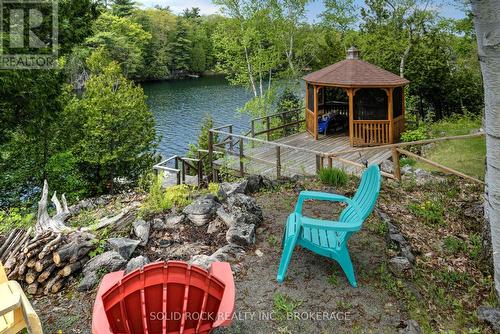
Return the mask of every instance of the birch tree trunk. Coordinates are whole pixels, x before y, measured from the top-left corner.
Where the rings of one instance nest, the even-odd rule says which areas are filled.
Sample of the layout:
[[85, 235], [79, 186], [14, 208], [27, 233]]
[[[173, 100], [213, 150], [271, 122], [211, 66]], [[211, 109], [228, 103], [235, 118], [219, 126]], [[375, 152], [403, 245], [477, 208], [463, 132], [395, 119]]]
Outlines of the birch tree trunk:
[[477, 36], [479, 58], [482, 72], [485, 97], [485, 111], [484, 118], [486, 138], [486, 158], [485, 217], [490, 226], [493, 254], [495, 285], [498, 297], [500, 294], [500, 0], [472, 0], [471, 3], [474, 16], [474, 24]]

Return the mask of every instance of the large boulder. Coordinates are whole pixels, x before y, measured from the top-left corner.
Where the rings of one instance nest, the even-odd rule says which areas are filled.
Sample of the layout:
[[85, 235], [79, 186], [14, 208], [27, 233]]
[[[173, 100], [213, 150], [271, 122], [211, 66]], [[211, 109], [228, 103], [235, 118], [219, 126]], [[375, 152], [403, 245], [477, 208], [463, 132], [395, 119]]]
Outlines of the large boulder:
[[230, 227], [226, 233], [226, 241], [229, 243], [233, 243], [242, 246], [247, 246], [255, 244], [255, 224], [249, 224], [238, 222]]
[[183, 212], [185, 213], [190, 221], [197, 226], [202, 226], [206, 224], [212, 220], [219, 206], [214, 195], [205, 195], [199, 197], [192, 203], [184, 208]]
[[225, 261], [237, 260], [241, 258], [245, 253], [245, 250], [240, 246], [239, 245], [230, 243], [220, 248], [210, 256], [214, 258], [218, 261], [224, 262]]
[[265, 187], [263, 177], [259, 175], [249, 175], [246, 179], [247, 183], [246, 186], [245, 193], [250, 194], [255, 193], [259, 191], [264, 187]]
[[192, 257], [188, 262], [189, 264], [199, 266], [207, 270], [208, 270], [213, 262], [219, 261], [215, 258], [211, 256], [200, 254]]
[[145, 246], [148, 243], [150, 230], [151, 226], [150, 222], [147, 222], [143, 220], [138, 220], [133, 223], [133, 231], [135, 235], [136, 236], [141, 240], [140, 243], [141, 246]]
[[219, 187], [218, 197], [222, 200], [224, 200], [233, 195], [238, 193], [241, 194], [245, 193], [247, 188], [248, 181], [246, 180], [242, 180], [244, 181], [230, 183], [226, 182], [221, 183]]
[[140, 242], [139, 240], [135, 240], [127, 238], [111, 238], [107, 239], [107, 244], [109, 249], [117, 252], [125, 259], [129, 259], [133, 253]]
[[389, 268], [392, 273], [397, 276], [403, 276], [408, 273], [411, 269], [412, 266], [410, 262], [406, 257], [401, 256], [397, 256], [392, 258], [389, 260]]
[[126, 274], [127, 274], [139, 268], [143, 268], [144, 266], [150, 262], [148, 258], [144, 256], [140, 255], [129, 260], [129, 261], [126, 266], [125, 273]]
[[97, 273], [98, 272], [89, 272], [88, 274], [83, 277], [79, 284], [77, 288], [77, 290], [81, 292], [88, 291], [94, 288], [99, 282], [99, 277]]
[[103, 271], [107, 273], [119, 270], [123, 268], [127, 262], [118, 252], [114, 251], [108, 251], [96, 256], [86, 263], [83, 269], [83, 273], [86, 277], [90, 272], [99, 272]]

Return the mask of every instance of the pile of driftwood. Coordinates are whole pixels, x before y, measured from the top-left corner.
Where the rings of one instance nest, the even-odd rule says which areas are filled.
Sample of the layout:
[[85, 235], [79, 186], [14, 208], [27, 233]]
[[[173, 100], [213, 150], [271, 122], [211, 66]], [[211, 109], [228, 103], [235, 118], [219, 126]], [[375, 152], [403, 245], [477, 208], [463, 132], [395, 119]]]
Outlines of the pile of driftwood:
[[135, 217], [128, 209], [113, 217], [101, 219], [96, 226], [79, 229], [70, 228], [65, 225], [65, 221], [80, 210], [69, 210], [66, 200], [62, 195], [62, 205], [54, 192], [51, 200], [56, 210], [56, 214], [50, 218], [47, 210], [48, 190], [48, 185], [45, 180], [41, 199], [38, 204], [37, 222], [32, 230], [14, 229], [6, 238], [5, 242], [0, 248], [0, 259], [6, 270], [9, 278], [28, 284], [26, 291], [30, 294], [37, 294], [42, 293], [46, 294], [58, 292], [72, 276], [80, 271], [89, 259], [89, 252], [96, 246], [96, 238], [92, 232], [101, 228], [112, 225], [113, 228], [127, 224]]
[[45, 294], [58, 292], [64, 285], [69, 277], [81, 270], [83, 266], [89, 259], [88, 254], [95, 244], [93, 235], [89, 233], [81, 232], [60, 233], [49, 231], [30, 237], [29, 233], [21, 231], [14, 230], [8, 237], [5, 245], [17, 245], [12, 251], [3, 253], [8, 255], [7, 259], [2, 254], [2, 260], [5, 260], [5, 268], [8, 274], [9, 279], [13, 279], [21, 282], [23, 281], [27, 283], [26, 291], [30, 294], [44, 293]]

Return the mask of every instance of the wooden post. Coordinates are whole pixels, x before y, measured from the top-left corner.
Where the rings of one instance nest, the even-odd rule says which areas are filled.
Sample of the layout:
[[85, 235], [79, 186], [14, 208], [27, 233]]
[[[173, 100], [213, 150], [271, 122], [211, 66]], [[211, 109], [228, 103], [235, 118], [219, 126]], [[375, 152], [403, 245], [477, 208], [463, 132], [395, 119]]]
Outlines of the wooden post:
[[402, 107], [403, 123], [402, 127], [400, 129], [400, 134], [398, 134], [398, 137], [400, 137], [400, 135], [405, 129], [405, 125], [406, 121], [405, 120], [406, 108], [405, 91], [405, 86], [403, 86], [401, 87], [402, 91]]
[[179, 170], [176, 172], [177, 176], [176, 174], [177, 181], [177, 185], [180, 185], [181, 183], [181, 171], [180, 173], [179, 168], [178, 157], [176, 156], [174, 160], [175, 162], [175, 169]]
[[230, 150], [232, 153], [233, 149], [233, 135], [232, 137], [233, 129], [233, 125], [229, 125], [230, 141]]
[[280, 152], [281, 150], [280, 146], [276, 146], [276, 171], [277, 179], [280, 179], [281, 177], [281, 156]]
[[353, 146], [354, 142], [354, 135], [353, 130], [354, 132], [354, 126], [353, 122], [354, 118], [353, 116], [354, 110], [354, 92], [352, 88], [350, 88], [349, 90], [348, 88], [349, 108], [349, 129], [350, 145]]
[[389, 88], [387, 92], [388, 96], [388, 110], [389, 130], [389, 143], [392, 144], [394, 143], [394, 137], [393, 110], [393, 88]]
[[286, 123], [287, 125], [285, 118], [285, 113], [282, 113], [281, 115], [281, 119], [283, 127], [283, 137], [286, 137], [287, 132], [287, 128]]
[[197, 163], [198, 175], [198, 187], [202, 187], [201, 186], [203, 182], [203, 166], [202, 161], [200, 158]]
[[320, 155], [316, 155], [316, 173], [318, 174], [321, 169], [321, 157]]
[[267, 140], [270, 141], [270, 117], [268, 116], [266, 116], [266, 130], [267, 130], [266, 132]]
[[328, 167], [331, 168], [333, 167], [333, 159], [332, 157], [328, 157]]
[[212, 176], [212, 181], [216, 182], [216, 173], [214, 168], [213, 159], [213, 145], [214, 135], [212, 131], [212, 129], [209, 130], [208, 147], [208, 154], [209, 168], [213, 175]]
[[243, 140], [244, 139], [240, 138], [239, 143], [239, 158], [240, 172], [240, 176], [243, 177], [244, 177], [244, 168], [243, 159], [244, 155]]
[[314, 139], [317, 140], [318, 138], [318, 93], [317, 89], [319, 89], [315, 86], [313, 86], [314, 88], [314, 124], [313, 128], [314, 134]]
[[[251, 137], [254, 138], [255, 138], [255, 121], [253, 118], [251, 121]], [[255, 145], [255, 144], [252, 140], [250, 144], [253, 149]]]
[[401, 181], [401, 172], [400, 165], [399, 152], [397, 148], [395, 147], [392, 148], [392, 152], [393, 168], [394, 176], [397, 180]]

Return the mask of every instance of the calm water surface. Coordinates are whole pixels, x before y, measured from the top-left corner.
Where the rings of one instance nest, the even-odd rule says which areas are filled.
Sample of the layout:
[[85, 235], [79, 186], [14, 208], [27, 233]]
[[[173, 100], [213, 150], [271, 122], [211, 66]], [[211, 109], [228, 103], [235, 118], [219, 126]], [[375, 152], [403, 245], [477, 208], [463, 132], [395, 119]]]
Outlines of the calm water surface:
[[201, 78], [147, 83], [143, 84], [144, 90], [148, 98], [148, 103], [156, 119], [157, 133], [162, 136], [158, 151], [165, 157], [183, 154], [187, 151], [189, 143], [196, 143], [205, 115], [210, 115], [213, 119], [216, 126], [228, 124], [234, 124], [234, 133], [242, 133], [248, 131], [250, 118], [248, 115], [239, 113], [237, 109], [242, 107], [251, 97], [250, 93], [244, 88], [229, 85], [227, 81], [221, 76], [208, 76]]

